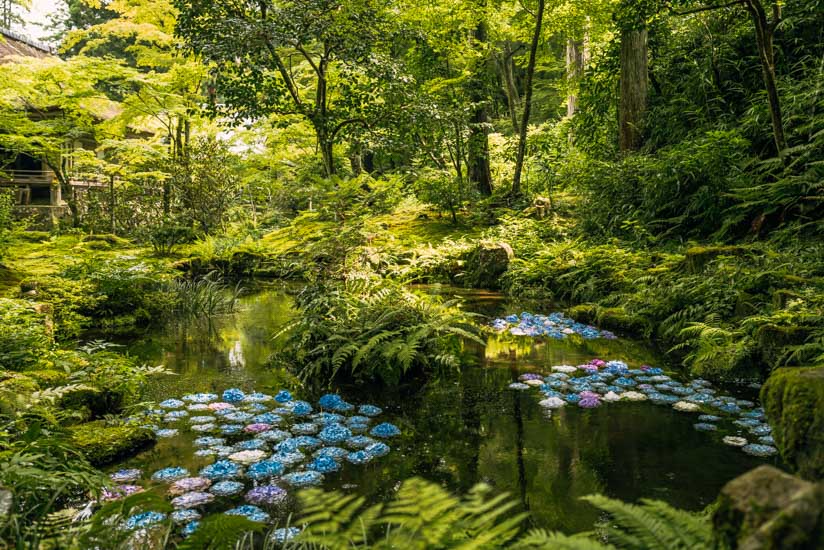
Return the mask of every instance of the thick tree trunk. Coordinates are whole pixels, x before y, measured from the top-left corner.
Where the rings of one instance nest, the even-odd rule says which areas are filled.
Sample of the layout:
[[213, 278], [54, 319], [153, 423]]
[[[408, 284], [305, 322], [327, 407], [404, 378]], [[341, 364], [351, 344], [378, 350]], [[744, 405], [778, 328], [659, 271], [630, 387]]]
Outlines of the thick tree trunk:
[[324, 133], [318, 134], [318, 136], [324, 170], [326, 177], [334, 176], [336, 171], [335, 168], [333, 150], [333, 144]]
[[521, 194], [521, 176], [523, 169], [527, 137], [528, 126], [531, 109], [533, 86], [533, 78], [535, 70], [538, 46], [540, 41], [542, 25], [543, 15], [545, 7], [545, 0], [539, 0], [535, 27], [530, 48], [529, 58], [525, 80], [524, 104], [522, 118], [519, 130], [519, 137], [517, 155], [512, 187], [511, 192], [513, 196], [517, 196]]
[[621, 48], [620, 57], [621, 65], [620, 88], [619, 117], [619, 149], [624, 152], [638, 149], [642, 144], [642, 125], [647, 103], [648, 73], [647, 35], [646, 29], [638, 30], [623, 30], [621, 37]]
[[[470, 122], [470, 133], [467, 144], [468, 164], [467, 168], [469, 180], [474, 183], [481, 194], [487, 196], [492, 195], [492, 180], [489, 156], [488, 129], [489, 118], [487, 111], [488, 98], [484, 92], [486, 88], [485, 83], [488, 69], [486, 61], [482, 61], [476, 68], [476, 72], [471, 85], [470, 95], [475, 107]], [[486, 43], [488, 39], [487, 25], [485, 21], [480, 21], [475, 29], [474, 38], [480, 44]]]

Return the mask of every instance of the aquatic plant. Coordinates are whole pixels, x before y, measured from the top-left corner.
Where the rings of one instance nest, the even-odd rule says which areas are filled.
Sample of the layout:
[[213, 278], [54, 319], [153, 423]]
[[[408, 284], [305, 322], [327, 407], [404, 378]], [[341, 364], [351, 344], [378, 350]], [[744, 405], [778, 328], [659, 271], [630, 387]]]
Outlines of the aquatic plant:
[[232, 286], [226, 285], [220, 278], [216, 272], [212, 272], [201, 278], [195, 279], [176, 279], [170, 286], [169, 290], [175, 296], [174, 309], [175, 314], [183, 318], [206, 318], [233, 312], [236, 307], [237, 301], [244, 289], [239, 284]]

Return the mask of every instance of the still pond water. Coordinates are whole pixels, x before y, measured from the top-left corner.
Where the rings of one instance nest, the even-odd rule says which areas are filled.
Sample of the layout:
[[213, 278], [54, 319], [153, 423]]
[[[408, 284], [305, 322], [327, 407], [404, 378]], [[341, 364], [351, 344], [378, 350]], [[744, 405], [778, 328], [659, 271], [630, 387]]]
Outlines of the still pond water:
[[[388, 500], [404, 479], [418, 475], [461, 493], [482, 481], [522, 502], [534, 526], [570, 533], [590, 529], [599, 514], [578, 497], [596, 493], [631, 501], [644, 497], [661, 499], [679, 507], [698, 511], [713, 501], [724, 483], [762, 462], [720, 442], [722, 434], [694, 431], [695, 416], [645, 402], [609, 404], [589, 411], [570, 406], [550, 414], [538, 405], [539, 393], [510, 391], [506, 386], [526, 371], [548, 374], [552, 365], [585, 363], [596, 357], [626, 361], [632, 369], [644, 364], [664, 366], [653, 349], [625, 339], [578, 342], [517, 338], [493, 339], [486, 349], [476, 345], [468, 350], [471, 358], [461, 372], [436, 380], [420, 381], [392, 390], [375, 387], [333, 387], [351, 404], [373, 403], [385, 409], [380, 420], [395, 423], [404, 434], [390, 442], [393, 452], [364, 466], [345, 465], [342, 471], [327, 475], [323, 488], [358, 492], [372, 501]], [[146, 397], [157, 401], [194, 392], [219, 392], [232, 387], [275, 394], [289, 377], [264, 366], [275, 346], [271, 336], [292, 316], [290, 295], [280, 286], [257, 291], [243, 298], [238, 313], [213, 320], [211, 326], [200, 322], [168, 328], [125, 341], [127, 351], [149, 365], [162, 364], [179, 375], [155, 382]], [[177, 464], [194, 473], [214, 459], [194, 457], [193, 435], [181, 429], [181, 436], [162, 440], [153, 448], [118, 466], [142, 468], [146, 473]], [[521, 312], [526, 307], [499, 294], [429, 286], [428, 291], [465, 297], [465, 309], [491, 317]], [[296, 389], [295, 397], [315, 403], [318, 395]], [[532, 307], [529, 311], [548, 314], [551, 309]]]

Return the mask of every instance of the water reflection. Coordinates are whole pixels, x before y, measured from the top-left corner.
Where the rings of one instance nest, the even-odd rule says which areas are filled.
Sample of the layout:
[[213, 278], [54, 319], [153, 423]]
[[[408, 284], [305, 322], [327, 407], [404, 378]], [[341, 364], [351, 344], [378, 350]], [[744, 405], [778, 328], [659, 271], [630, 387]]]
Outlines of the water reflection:
[[[537, 403], [537, 393], [511, 391], [505, 387], [524, 372], [549, 372], [550, 365], [583, 363], [594, 357], [625, 360], [632, 365], [661, 364], [653, 349], [625, 340], [575, 340], [533, 342], [525, 338], [493, 337], [486, 348], [469, 343], [467, 367], [441, 378], [410, 382], [398, 388], [342, 387], [339, 392], [350, 402], [371, 402], [384, 408], [386, 419], [399, 425], [404, 433], [388, 456], [363, 467], [347, 467], [326, 481], [325, 488], [346, 487], [374, 501], [389, 498], [397, 488], [399, 480], [418, 475], [463, 493], [479, 482], [487, 483], [519, 500], [535, 526], [572, 532], [590, 529], [597, 513], [579, 497], [596, 492], [632, 501], [642, 497], [663, 499], [680, 507], [697, 510], [710, 503], [724, 483], [760, 462], [718, 442], [711, 435], [693, 430], [693, 417], [647, 403], [623, 403], [587, 410], [569, 407], [548, 414]], [[274, 350], [272, 334], [290, 318], [290, 299], [284, 291], [275, 289], [242, 298], [240, 313], [216, 319], [208, 330], [195, 324], [159, 331], [128, 342], [128, 351], [151, 364], [163, 364], [179, 374], [156, 383], [149, 392], [157, 400], [192, 392], [218, 392], [230, 386], [273, 392], [291, 380], [287, 373], [266, 368], [267, 359]], [[211, 461], [193, 457], [192, 436], [166, 440], [126, 464], [151, 471], [174, 464], [196, 471]], [[523, 304], [511, 303], [495, 293], [470, 293], [467, 308], [490, 316], [528, 309]], [[452, 294], [455, 289], [437, 288], [437, 293]], [[318, 397], [301, 392], [301, 397], [314, 399]]]

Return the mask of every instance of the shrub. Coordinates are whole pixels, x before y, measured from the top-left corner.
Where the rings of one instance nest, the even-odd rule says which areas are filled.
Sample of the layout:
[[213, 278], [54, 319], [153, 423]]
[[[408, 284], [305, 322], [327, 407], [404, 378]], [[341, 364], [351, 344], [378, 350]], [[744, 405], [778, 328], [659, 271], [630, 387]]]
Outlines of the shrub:
[[0, 368], [19, 370], [32, 366], [50, 349], [53, 344], [52, 335], [45, 315], [37, 313], [34, 306], [24, 301], [0, 298]]

